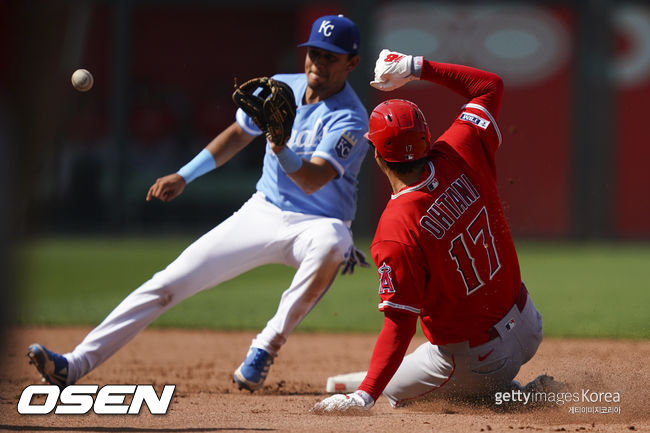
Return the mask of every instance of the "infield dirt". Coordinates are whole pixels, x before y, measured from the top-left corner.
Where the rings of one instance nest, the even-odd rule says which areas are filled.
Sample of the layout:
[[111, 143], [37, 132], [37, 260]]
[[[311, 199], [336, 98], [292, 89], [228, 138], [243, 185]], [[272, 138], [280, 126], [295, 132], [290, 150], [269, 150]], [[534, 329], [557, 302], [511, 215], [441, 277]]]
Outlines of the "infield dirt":
[[[189, 432], [265, 431], [272, 432], [432, 432], [543, 431], [616, 432], [650, 430], [647, 390], [649, 384], [648, 361], [650, 357], [650, 341], [622, 341], [545, 339], [535, 357], [521, 369], [517, 379], [524, 383], [544, 372], [567, 384], [570, 391], [594, 393], [620, 393], [620, 402], [576, 402], [533, 406], [513, 403], [497, 405], [493, 398], [482, 403], [454, 402], [436, 399], [397, 409], [392, 409], [383, 397], [369, 412], [355, 415], [317, 415], [309, 412], [314, 403], [325, 397], [325, 384], [328, 376], [366, 369], [375, 340], [375, 335], [314, 334], [296, 333], [289, 340], [272, 367], [264, 389], [253, 394], [238, 390], [232, 382], [232, 373], [244, 357], [254, 332], [219, 332], [204, 330], [146, 330], [104, 364], [81, 380], [82, 384], [154, 384], [159, 392], [165, 384], [176, 384], [176, 391], [167, 415], [151, 415], [144, 406], [140, 415], [19, 415], [17, 404], [24, 387], [40, 382], [35, 369], [28, 364], [25, 354], [29, 343], [38, 342], [61, 353], [71, 350], [89, 330], [85, 328], [17, 328], [9, 331], [1, 356], [0, 383], [0, 431]], [[570, 413], [574, 406], [579, 411], [608, 411], [621, 413]], [[422, 337], [415, 338], [409, 351], [424, 341]]]

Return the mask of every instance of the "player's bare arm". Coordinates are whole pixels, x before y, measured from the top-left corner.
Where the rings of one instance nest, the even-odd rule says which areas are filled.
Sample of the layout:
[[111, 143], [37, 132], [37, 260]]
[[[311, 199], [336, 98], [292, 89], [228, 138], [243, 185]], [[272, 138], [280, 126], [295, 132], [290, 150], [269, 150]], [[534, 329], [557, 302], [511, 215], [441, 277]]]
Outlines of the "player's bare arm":
[[311, 194], [317, 191], [327, 183], [335, 178], [337, 173], [330, 163], [324, 159], [318, 157], [314, 157], [309, 161], [303, 161], [301, 168], [297, 171], [288, 175], [307, 195]]
[[234, 122], [222, 132], [213, 139], [205, 148], [212, 154], [217, 168], [223, 165], [231, 159], [251, 142], [255, 137], [248, 134], [235, 122]]
[[[244, 132], [235, 122], [218, 135], [204, 148], [211, 153], [217, 167], [223, 165], [252, 141], [254, 137]], [[187, 184], [186, 180], [179, 173], [174, 173], [157, 179], [155, 183], [150, 187], [146, 197], [146, 201], [156, 198], [164, 202], [168, 202], [179, 196], [184, 190]]]
[[[286, 175], [308, 195], [312, 194], [317, 191], [330, 181], [336, 177], [337, 173], [331, 164], [323, 158], [317, 157], [313, 157], [308, 161], [303, 159], [301, 167], [296, 171]], [[279, 154], [286, 146], [279, 146], [271, 143], [271, 148], [274, 153]]]

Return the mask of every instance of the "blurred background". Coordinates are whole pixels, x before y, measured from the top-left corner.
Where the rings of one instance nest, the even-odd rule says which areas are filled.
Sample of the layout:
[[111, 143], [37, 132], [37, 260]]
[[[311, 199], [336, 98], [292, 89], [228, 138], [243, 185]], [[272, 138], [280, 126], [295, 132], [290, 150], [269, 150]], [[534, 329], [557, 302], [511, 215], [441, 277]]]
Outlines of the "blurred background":
[[[155, 178], [176, 171], [233, 120], [235, 107], [230, 98], [234, 81], [279, 72], [301, 72], [305, 51], [295, 46], [307, 39], [312, 19], [327, 13], [343, 13], [360, 24], [363, 62], [350, 78], [369, 111], [382, 99], [405, 96], [421, 105], [436, 136], [453, 120], [461, 100], [444, 89], [416, 82], [397, 94], [383, 94], [368, 86], [378, 51], [384, 47], [440, 61], [465, 64], [493, 71], [504, 77], [506, 89], [500, 123], [504, 138], [499, 157], [500, 188], [515, 235], [533, 237], [650, 238], [650, 171], [646, 167], [650, 152], [646, 126], [650, 96], [650, 5], [646, 2], [576, 1], [487, 3], [397, 2], [359, 1], [349, 5], [328, 2], [180, 1], [4, 1], [0, 2], [2, 78], [1, 135], [8, 146], [16, 193], [12, 200], [20, 233], [123, 231], [191, 230], [201, 232], [229, 214], [251, 194], [260, 172], [263, 143], [251, 146], [228, 165], [194, 183], [177, 202], [165, 207], [142, 200]], [[364, 164], [356, 232], [369, 236], [386, 199], [384, 181], [371, 164]], [[93, 72], [96, 86], [88, 93], [77, 93], [70, 84], [70, 74], [80, 66]]]
[[[236, 210], [253, 191], [260, 173], [264, 144], [258, 139], [225, 166], [193, 182], [182, 196], [170, 204], [144, 202], [147, 190], [156, 178], [178, 170], [234, 119], [235, 108], [230, 98], [235, 81], [282, 72], [301, 72], [306, 50], [295, 46], [307, 39], [312, 21], [323, 14], [343, 13], [358, 24], [362, 32], [361, 65], [349, 78], [369, 112], [379, 101], [391, 97], [409, 98], [421, 106], [436, 137], [450, 124], [463, 100], [444, 89], [417, 82], [388, 95], [368, 87], [377, 54], [383, 48], [486, 69], [502, 75], [506, 89], [499, 121], [504, 141], [498, 156], [499, 187], [515, 239], [650, 241], [650, 143], [646, 123], [650, 117], [650, 8], [648, 1], [580, 0], [573, 1], [443, 2], [358, 1], [350, 2], [160, 0], [66, 1], [0, 0], [0, 161], [4, 275], [11, 275], [10, 246], [25, 239], [56, 235], [162, 235], [203, 233]], [[356, 236], [370, 237], [388, 197], [388, 187], [369, 154], [360, 177], [358, 215], [353, 227]], [[86, 68], [94, 74], [95, 87], [86, 94], [74, 91], [69, 77], [76, 68]]]

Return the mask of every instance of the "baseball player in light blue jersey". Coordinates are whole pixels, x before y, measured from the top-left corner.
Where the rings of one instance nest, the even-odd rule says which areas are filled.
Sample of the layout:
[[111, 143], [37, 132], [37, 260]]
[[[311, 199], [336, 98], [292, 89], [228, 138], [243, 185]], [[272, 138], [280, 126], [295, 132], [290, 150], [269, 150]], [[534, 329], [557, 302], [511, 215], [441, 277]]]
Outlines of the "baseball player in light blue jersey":
[[[365, 111], [352, 88], [346, 84], [342, 90], [328, 99], [328, 103], [305, 104], [302, 98], [296, 100], [297, 108], [292, 133], [287, 146], [302, 159], [309, 160], [316, 157], [328, 162], [336, 172], [335, 181], [328, 182], [315, 192], [306, 194], [301, 187], [287, 177], [268, 143], [264, 161], [262, 176], [257, 184], [257, 190], [263, 193], [269, 201], [282, 209], [296, 212], [337, 218], [346, 221], [351, 221], [354, 217], [356, 205], [357, 175], [368, 148], [365, 138], [358, 133], [367, 127], [367, 122], [358, 116]], [[289, 85], [296, 95], [304, 95], [308, 85], [306, 74], [280, 74], [272, 77]], [[238, 109], [236, 114], [237, 122], [242, 129], [252, 135], [259, 135], [263, 133], [242, 110]]]
[[[327, 291], [342, 265], [344, 273], [353, 271], [354, 264], [366, 264], [360, 252], [354, 247], [350, 227], [356, 208], [357, 176], [368, 149], [364, 135], [368, 130], [367, 112], [346, 79], [359, 63], [359, 31], [353, 22], [342, 16], [331, 15], [319, 18], [313, 24], [309, 40], [300, 46], [308, 46], [304, 74], [283, 74], [272, 77], [288, 84], [295, 94], [297, 109], [291, 136], [285, 146], [267, 141], [262, 174], [255, 193], [239, 210], [193, 243], [174, 261], [129, 295], [71, 352], [61, 355], [36, 343], [27, 349], [30, 361], [47, 381], [61, 387], [74, 383], [106, 360], [161, 314], [188, 297], [264, 264], [279, 263], [295, 267], [297, 271], [289, 286], [283, 293], [276, 313], [253, 341], [244, 361], [234, 372], [234, 379], [239, 387], [254, 391], [263, 385], [270, 366], [290, 334]], [[146, 200], [155, 198], [167, 202], [177, 197], [192, 180], [225, 163], [262, 133], [240, 108], [236, 114], [236, 121], [214, 138], [196, 157], [177, 172], [158, 179], [150, 188]]]

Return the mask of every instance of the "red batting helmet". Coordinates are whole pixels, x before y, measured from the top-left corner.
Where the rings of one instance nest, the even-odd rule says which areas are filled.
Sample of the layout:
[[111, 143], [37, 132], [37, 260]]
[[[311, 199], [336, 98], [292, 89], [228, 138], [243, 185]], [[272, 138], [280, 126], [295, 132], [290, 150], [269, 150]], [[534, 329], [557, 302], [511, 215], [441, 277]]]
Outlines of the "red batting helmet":
[[417, 160], [428, 156], [430, 149], [430, 134], [423, 114], [416, 104], [406, 100], [393, 99], [380, 103], [371, 113], [369, 121], [369, 131], [365, 136], [375, 147], [380, 156], [385, 160], [391, 162], [405, 162]]

